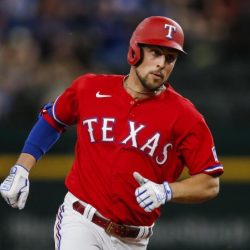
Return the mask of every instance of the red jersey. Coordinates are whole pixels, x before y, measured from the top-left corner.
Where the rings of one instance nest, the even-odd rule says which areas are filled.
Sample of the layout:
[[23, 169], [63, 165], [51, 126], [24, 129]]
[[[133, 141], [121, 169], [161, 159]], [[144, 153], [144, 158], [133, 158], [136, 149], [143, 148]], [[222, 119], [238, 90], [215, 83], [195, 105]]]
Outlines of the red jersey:
[[138, 185], [133, 176], [133, 172], [137, 171], [144, 177], [157, 183], [163, 183], [164, 181], [175, 182], [180, 175], [184, 166], [187, 166], [191, 175], [200, 173], [215, 174], [221, 174], [224, 170], [216, 156], [213, 139], [204, 119], [191, 102], [180, 95], [167, 83], [166, 89], [160, 94], [150, 98], [136, 101], [127, 93], [123, 86], [123, 80], [125, 76], [115, 75], [101, 75], [87, 74], [76, 79], [72, 84], [55, 102], [53, 108], [54, 119], [65, 125], [77, 125], [77, 140], [75, 150], [75, 158], [71, 169], [66, 179], [66, 185], [69, 191], [82, 200], [92, 205], [104, 216], [115, 222], [124, 224], [149, 226], [153, 224], [160, 214], [160, 209], [156, 209], [150, 213], [145, 212], [138, 204], [134, 193]]

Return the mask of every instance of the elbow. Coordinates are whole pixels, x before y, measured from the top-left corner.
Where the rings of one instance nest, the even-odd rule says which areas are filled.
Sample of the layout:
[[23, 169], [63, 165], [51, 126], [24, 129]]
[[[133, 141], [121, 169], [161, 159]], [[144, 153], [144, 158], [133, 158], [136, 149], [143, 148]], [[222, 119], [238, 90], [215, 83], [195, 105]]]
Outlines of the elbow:
[[217, 195], [218, 197], [219, 191], [219, 185], [217, 185], [217, 186], [210, 189], [209, 195], [209, 199], [212, 199], [216, 197]]
[[210, 200], [216, 198], [214, 197], [218, 196], [220, 189], [219, 178], [215, 177], [217, 178], [213, 178], [208, 188], [207, 189], [206, 196], [206, 200]]

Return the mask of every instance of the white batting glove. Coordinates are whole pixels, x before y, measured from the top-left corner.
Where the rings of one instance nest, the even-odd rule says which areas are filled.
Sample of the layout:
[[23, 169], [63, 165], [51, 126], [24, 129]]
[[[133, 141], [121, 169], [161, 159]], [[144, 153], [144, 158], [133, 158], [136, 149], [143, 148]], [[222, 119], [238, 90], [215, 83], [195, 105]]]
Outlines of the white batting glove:
[[134, 171], [133, 175], [136, 180], [140, 185], [135, 191], [135, 193], [136, 199], [141, 208], [142, 207], [146, 212], [151, 212], [156, 208], [160, 207], [161, 205], [165, 204], [166, 201], [170, 201], [172, 198], [172, 191], [168, 183], [169, 182], [163, 182], [163, 184], [158, 184], [154, 182], [150, 181], [142, 176], [138, 173]]
[[29, 174], [28, 170], [20, 165], [14, 165], [10, 170], [9, 174], [3, 182], [1, 183], [0, 188], [0, 192], [2, 196], [8, 204], [14, 208], [16, 208], [23, 209], [25, 205], [29, 192], [29, 180], [28, 178]]

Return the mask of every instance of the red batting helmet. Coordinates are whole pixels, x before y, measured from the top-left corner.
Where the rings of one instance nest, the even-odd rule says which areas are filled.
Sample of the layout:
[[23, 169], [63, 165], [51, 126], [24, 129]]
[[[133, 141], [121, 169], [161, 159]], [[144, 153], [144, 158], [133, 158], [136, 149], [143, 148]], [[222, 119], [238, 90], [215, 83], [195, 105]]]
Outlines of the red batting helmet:
[[140, 61], [141, 57], [141, 50], [138, 44], [144, 44], [162, 46], [172, 48], [184, 53], [187, 53], [183, 49], [184, 39], [184, 35], [183, 31], [181, 27], [178, 23], [171, 19], [166, 17], [160, 16], [152, 16], [143, 20], [136, 28], [132, 35], [130, 40], [130, 44], [128, 53], [127, 57], [129, 65], [136, 65]]

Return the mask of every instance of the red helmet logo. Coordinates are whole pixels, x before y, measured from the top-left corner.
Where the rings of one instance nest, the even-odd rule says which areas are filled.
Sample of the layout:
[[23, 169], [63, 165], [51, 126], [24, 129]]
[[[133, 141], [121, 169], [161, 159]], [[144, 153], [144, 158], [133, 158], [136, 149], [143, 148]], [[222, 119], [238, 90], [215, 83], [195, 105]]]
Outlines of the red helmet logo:
[[172, 48], [177, 50], [183, 53], [187, 53], [183, 50], [184, 38], [184, 34], [182, 29], [180, 25], [172, 19], [160, 16], [153, 16], [143, 20], [136, 28], [132, 35], [130, 40], [130, 44], [127, 58], [130, 65], [135, 65], [140, 61], [141, 57], [141, 50], [138, 44], [146, 44], [151, 45], [162, 46]]

